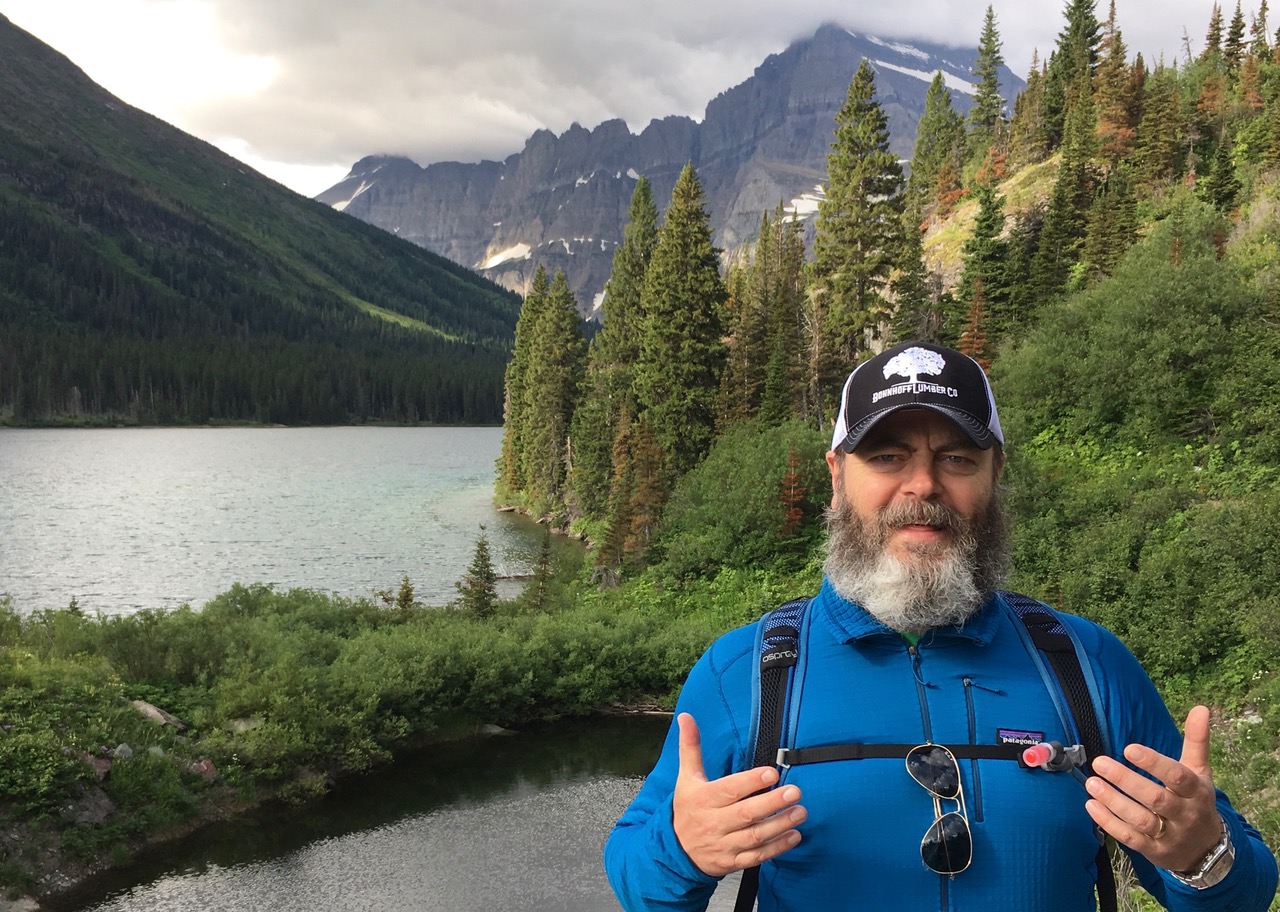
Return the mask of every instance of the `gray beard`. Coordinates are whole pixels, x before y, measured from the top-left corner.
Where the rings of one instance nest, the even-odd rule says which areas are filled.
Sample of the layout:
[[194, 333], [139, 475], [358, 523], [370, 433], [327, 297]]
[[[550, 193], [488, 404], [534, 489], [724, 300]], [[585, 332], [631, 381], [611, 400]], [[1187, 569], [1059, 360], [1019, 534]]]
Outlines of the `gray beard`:
[[[885, 625], [896, 631], [920, 633], [939, 627], [962, 624], [989, 599], [1002, 580], [1010, 561], [1006, 522], [998, 493], [994, 494], [987, 508], [971, 521], [944, 505], [932, 502], [903, 504], [883, 509], [872, 522], [864, 522], [840, 494], [836, 494], [836, 506], [827, 510], [828, 542], [824, 572], [839, 596], [859, 605]], [[912, 545], [909, 558], [901, 559], [887, 553], [885, 546], [889, 533], [900, 526], [915, 523], [938, 525], [953, 533], [949, 545]]]

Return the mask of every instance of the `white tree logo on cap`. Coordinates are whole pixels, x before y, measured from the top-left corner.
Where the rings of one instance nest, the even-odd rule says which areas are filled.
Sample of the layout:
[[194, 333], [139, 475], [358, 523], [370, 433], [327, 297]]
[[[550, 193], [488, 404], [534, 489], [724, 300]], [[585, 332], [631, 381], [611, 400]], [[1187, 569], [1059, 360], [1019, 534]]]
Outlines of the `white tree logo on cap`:
[[900, 353], [887, 362], [883, 370], [885, 379], [895, 375], [908, 377], [910, 384], [915, 385], [918, 381], [918, 374], [939, 375], [945, 367], [945, 361], [941, 355], [933, 351], [917, 347], [912, 347]]

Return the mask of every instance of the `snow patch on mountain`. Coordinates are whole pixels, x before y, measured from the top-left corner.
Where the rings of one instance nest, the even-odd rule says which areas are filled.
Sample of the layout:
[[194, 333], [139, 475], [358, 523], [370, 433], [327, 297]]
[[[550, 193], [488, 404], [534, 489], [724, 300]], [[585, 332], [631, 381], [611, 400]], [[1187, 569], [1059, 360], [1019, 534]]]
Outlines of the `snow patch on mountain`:
[[931, 83], [936, 72], [942, 72], [944, 83], [948, 89], [973, 96], [976, 91], [975, 85], [956, 76], [945, 70], [930, 72], [912, 69], [880, 60], [872, 60], [872, 65], [876, 67], [882, 67], [920, 80], [926, 83]]
[[518, 243], [490, 257], [477, 267], [481, 269], [490, 269], [508, 261], [525, 259], [529, 258], [532, 251], [531, 245], [525, 243]]

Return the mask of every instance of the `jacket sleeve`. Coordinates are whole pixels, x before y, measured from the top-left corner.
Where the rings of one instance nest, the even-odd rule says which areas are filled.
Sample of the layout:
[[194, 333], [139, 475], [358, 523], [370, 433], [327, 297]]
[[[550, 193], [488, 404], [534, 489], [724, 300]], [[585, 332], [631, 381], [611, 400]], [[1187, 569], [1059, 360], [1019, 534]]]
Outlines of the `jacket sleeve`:
[[[611, 885], [626, 912], [645, 912], [649, 910], [678, 910], [688, 912], [705, 909], [720, 880], [698, 870], [679, 844], [672, 822], [672, 799], [678, 768], [678, 730], [673, 718], [659, 758], [635, 799], [616, 823], [604, 849], [604, 864]], [[675, 713], [690, 712], [700, 727], [704, 763], [709, 780], [739, 770], [749, 723], [751, 686], [748, 660], [755, 639], [747, 627], [724, 636], [700, 658], [684, 684]], [[736, 697], [731, 706], [725, 693]]]
[[[1110, 730], [1110, 749], [1118, 759], [1127, 743], [1139, 743], [1176, 758], [1181, 755], [1183, 740], [1178, 723], [1173, 719], [1153, 683], [1127, 648], [1109, 631], [1076, 618], [1074, 626], [1093, 662]], [[1134, 851], [1125, 850], [1143, 887], [1169, 912], [1265, 912], [1276, 894], [1278, 876], [1276, 859], [1259, 834], [1231, 804], [1226, 794], [1217, 790], [1217, 807], [1229, 830], [1236, 854], [1232, 869], [1219, 885], [1200, 891], [1181, 882]]]

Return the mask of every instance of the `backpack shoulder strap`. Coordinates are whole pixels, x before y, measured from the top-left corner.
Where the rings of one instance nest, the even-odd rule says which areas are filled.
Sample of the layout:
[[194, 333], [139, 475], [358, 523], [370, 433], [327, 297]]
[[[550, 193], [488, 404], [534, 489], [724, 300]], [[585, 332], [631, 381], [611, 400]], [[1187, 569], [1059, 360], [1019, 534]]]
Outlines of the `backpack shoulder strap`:
[[[1073, 723], [1087, 758], [1087, 772], [1092, 773], [1092, 760], [1108, 751], [1109, 738], [1090, 658], [1072, 631], [1053, 609], [1033, 598], [1017, 593], [1002, 591], [997, 594], [1022, 622], [1033, 646], [1053, 674], [1053, 681], [1046, 678], [1045, 683], [1057, 701], [1059, 695], [1065, 703], [1069, 716], [1063, 721]], [[1115, 912], [1117, 905], [1116, 887], [1107, 846], [1103, 839], [1096, 859], [1098, 900], [1100, 912]], [[1046, 676], [1042, 665], [1041, 674]]]
[[[752, 719], [748, 742], [752, 747], [752, 766], [774, 766], [779, 748], [783, 742], [788, 711], [788, 699], [792, 680], [802, 660], [800, 645], [803, 620], [811, 598], [806, 597], [787, 602], [764, 616], [757, 624], [756, 645], [752, 690]], [[749, 912], [754, 906], [758, 890], [759, 865], [743, 870], [734, 912]]]

